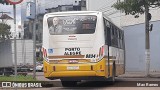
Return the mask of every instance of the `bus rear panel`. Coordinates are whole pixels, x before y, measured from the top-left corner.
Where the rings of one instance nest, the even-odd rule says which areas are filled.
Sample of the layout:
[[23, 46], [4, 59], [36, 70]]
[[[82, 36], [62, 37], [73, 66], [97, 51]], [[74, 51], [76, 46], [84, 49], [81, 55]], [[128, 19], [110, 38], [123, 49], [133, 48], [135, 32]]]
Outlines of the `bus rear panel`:
[[[75, 12], [62, 12], [52, 13], [46, 14], [44, 17], [43, 30], [43, 44], [42, 49], [44, 61], [44, 66], [43, 70], [44, 72], [44, 76], [49, 79], [57, 79], [73, 81], [86, 80], [96, 80], [101, 81], [113, 76], [113, 70], [118, 62], [122, 62], [118, 66], [122, 68], [121, 72], [118, 74], [123, 74], [124, 72], [123, 54], [119, 54], [119, 57], [122, 57], [120, 61], [116, 55], [114, 55], [115, 50], [114, 47], [110, 46], [105, 43], [105, 28], [103, 14], [100, 12], [94, 11], [96, 12], [88, 11], [77, 11]], [[56, 31], [54, 27], [54, 18], [59, 18], [57, 19], [60, 29], [59, 31]], [[118, 51], [125, 52], [121, 49], [118, 49]], [[116, 68], [115, 72], [118, 70]]]

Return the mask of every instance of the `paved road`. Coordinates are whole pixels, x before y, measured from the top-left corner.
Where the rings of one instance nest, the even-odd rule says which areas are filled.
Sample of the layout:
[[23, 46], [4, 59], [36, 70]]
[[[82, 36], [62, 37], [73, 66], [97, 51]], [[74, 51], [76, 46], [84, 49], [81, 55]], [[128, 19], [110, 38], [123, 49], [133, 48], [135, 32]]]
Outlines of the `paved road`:
[[[83, 81], [79, 83], [78, 84], [76, 87], [62, 87], [61, 83], [59, 79], [55, 80], [52, 80], [52, 81], [45, 78], [44, 77], [42, 72], [38, 72], [37, 75], [37, 79], [44, 81], [45, 81], [53, 83], [53, 86], [52, 87], [40, 88], [32, 88], [29, 90], [65, 90], [63, 89], [68, 90], [80, 90], [84, 89], [89, 90], [136, 90], [134, 89], [139, 90], [160, 90], [160, 78], [152, 78], [136, 77], [117, 77], [116, 80], [115, 84], [113, 84], [113, 85], [106, 82], [95, 82]], [[26, 89], [17, 89], [20, 90], [28, 90]], [[152, 87], [149, 87], [149, 85], [152, 85]], [[158, 88], [157, 86], [158, 84]]]
[[[91, 88], [85, 87], [81, 88], [81, 87], [72, 88], [72, 87], [65, 88], [61, 87], [55, 87], [53, 88], [43, 88], [31, 89], [28, 90], [159, 90], [160, 88], [154, 87], [97, 87], [99, 88], [93, 87], [92, 88], [90, 87]], [[25, 89], [17, 89], [20, 90], [27, 90]]]
[[[126, 77], [126, 75], [122, 76], [116, 78], [116, 81], [114, 85], [110, 84], [106, 82], [93, 82], [85, 81], [78, 83], [77, 87], [69, 87], [71, 88], [62, 87], [61, 83], [59, 79], [55, 80], [52, 80], [54, 87], [47, 88], [43, 88], [40, 90], [55, 90], [59, 89], [61, 90], [66, 89], [70, 90], [73, 89], [80, 90], [85, 89], [104, 90], [108, 89], [106, 90], [135, 90], [135, 86], [137, 90], [156, 90], [160, 89], [160, 78], [156, 77], [152, 78], [147, 78], [140, 76], [142, 74], [139, 74], [139, 78], [138, 75], [135, 77], [134, 78], [132, 73], [132, 77], [129, 77], [129, 73]], [[49, 80], [43, 77], [43, 73], [42, 72], [38, 72], [37, 75], [37, 79], [45, 81], [52, 81], [50, 80]], [[155, 86], [158, 85], [158, 87], [144, 87], [143, 84], [148, 85], [148, 84], [152, 84], [154, 85], [155, 83]], [[139, 86], [136, 85], [141, 85], [141, 83], [143, 87]]]

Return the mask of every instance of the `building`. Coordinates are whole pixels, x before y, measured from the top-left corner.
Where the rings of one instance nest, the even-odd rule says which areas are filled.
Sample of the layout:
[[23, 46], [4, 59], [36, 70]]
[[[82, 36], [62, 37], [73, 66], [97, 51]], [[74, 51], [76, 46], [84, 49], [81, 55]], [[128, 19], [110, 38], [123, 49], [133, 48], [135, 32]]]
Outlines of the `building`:
[[[145, 30], [144, 26], [145, 27], [144, 23], [140, 23], [140, 24], [131, 25], [123, 27], [124, 29], [125, 39], [126, 55], [126, 70], [129, 71], [145, 71], [146, 62], [145, 59]], [[151, 22], [154, 26], [152, 31], [150, 33], [150, 55], [151, 59], [150, 64], [150, 71], [160, 71], [160, 60], [159, 62], [160, 57], [159, 52], [160, 54], [160, 20], [156, 21], [153, 21]]]
[[57, 2], [56, 4], [55, 2], [51, 8], [44, 9], [48, 12], [47, 13], [53, 12], [57, 12], [70, 11], [82, 11], [86, 10], [86, 0], [67, 0], [70, 1], [66, 3], [64, 0], [58, 0], [61, 1], [62, 1], [62, 3], [58, 3], [58, 1]]
[[[36, 36], [37, 44], [40, 44], [42, 40], [42, 36], [43, 20], [43, 15], [46, 13], [55, 12], [70, 11], [85, 10], [86, 10], [86, 0], [55, 0], [51, 2], [52, 1], [48, 1], [42, 0], [41, 1], [37, 1], [37, 17], [36, 32]], [[21, 5], [21, 17], [22, 31], [24, 31], [24, 39], [32, 39], [33, 31], [33, 22], [30, 20], [26, 18], [26, 6], [27, 1], [24, 1]], [[31, 0], [27, 2], [33, 1], [34, 0]], [[46, 11], [42, 10], [45, 8]]]
[[72, 5], [59, 5], [58, 7], [48, 8], [45, 10], [49, 13], [54, 12], [59, 12], [68, 11], [81, 10], [80, 6], [76, 6], [78, 7], [76, 8]]
[[[145, 24], [144, 26], [145, 18], [143, 13], [143, 15], [139, 15], [139, 18], [134, 18], [134, 16], [132, 15], [124, 15], [126, 14], [119, 11], [118, 11], [111, 7], [114, 3], [119, 1], [121, 0], [86, 0], [86, 4], [87, 10], [92, 10], [101, 11], [111, 19], [116, 25], [124, 28], [125, 36], [126, 54], [126, 70], [129, 71], [145, 71], [145, 67], [146, 63], [145, 58], [145, 28], [144, 30]], [[150, 40], [151, 50], [150, 52], [151, 56], [150, 71], [160, 71], [160, 70], [159, 63], [160, 65], [159, 59], [160, 47], [157, 45], [160, 45], [160, 41], [159, 43], [160, 37], [159, 27], [160, 23], [160, 13], [159, 15], [160, 9], [158, 8], [150, 8], [150, 12], [152, 15], [151, 23], [153, 24], [153, 30], [154, 31], [150, 32]]]
[[[2, 14], [0, 18], [0, 22], [2, 23], [6, 23], [6, 24], [10, 25], [11, 29], [10, 27], [11, 36], [10, 34], [10, 39], [13, 39], [14, 37], [15, 30], [14, 25], [14, 19], [10, 16], [6, 14]], [[19, 22], [16, 27], [16, 37], [17, 39], [21, 39], [23, 36], [24, 35], [20, 33], [23, 33], [21, 32], [21, 28], [18, 26], [20, 26]]]
[[32, 34], [33, 36], [32, 32], [33, 34], [33, 29], [32, 31], [33, 27], [33, 22], [31, 21], [24, 21], [24, 27], [23, 25], [24, 31], [24, 39], [32, 39]]
[[[132, 15], [124, 15], [124, 13], [122, 13], [121, 16], [121, 26], [127, 26], [131, 25], [140, 24], [145, 22], [145, 15], [144, 14], [140, 15], [139, 14], [139, 18], [134, 18], [134, 16]], [[156, 21], [160, 20], [160, 13], [159, 15], [160, 9], [158, 8], [150, 8], [150, 11], [148, 12], [150, 12], [152, 17], [151, 20], [152, 21]], [[128, 20], [129, 20], [129, 21], [128, 22]]]
[[[145, 15], [139, 15], [139, 18], [134, 18], [134, 16], [132, 15], [127, 15], [127, 16], [123, 14], [121, 14], [121, 26], [123, 26], [125, 34], [126, 48], [126, 70], [129, 71], [144, 71], [146, 70], [146, 66], [145, 43]], [[153, 24], [153, 29], [150, 33], [150, 59], [151, 57], [150, 66], [150, 72], [153, 71], [160, 71], [159, 63], [160, 64], [159, 60], [160, 46], [159, 48], [160, 41], [159, 43], [160, 38], [159, 36], [160, 32], [158, 31], [160, 31], [159, 27], [160, 23], [160, 15], [158, 13], [160, 10], [160, 9], [156, 8], [152, 9], [150, 7], [150, 12], [152, 16], [150, 23], [151, 24]]]
[[[132, 25], [140, 23], [144, 23], [145, 21], [144, 14], [140, 15], [139, 14], [139, 18], [134, 18], [134, 16], [132, 15], [125, 15], [125, 13], [123, 13], [117, 10], [112, 7], [111, 6], [115, 3], [121, 1], [119, 0], [93, 0], [95, 1], [91, 0], [86, 0], [86, 6], [87, 10], [92, 10], [101, 11], [106, 15], [117, 25], [122, 27], [125, 26]], [[150, 8], [150, 13], [152, 14], [152, 18], [151, 21], [155, 21], [160, 20], [160, 13], [159, 15], [160, 9], [158, 8]], [[124, 0], [120, 0], [122, 1]]]
[[6, 14], [2, 14], [0, 18], [1, 19], [1, 23], [5, 23], [9, 25], [10, 25], [11, 28], [10, 29], [11, 34], [10, 37], [13, 38], [14, 36], [14, 22], [13, 18], [9, 16]]
[[[9, 25], [10, 25], [11, 29], [10, 27], [11, 36], [10, 34], [10, 40], [5, 40], [7, 41], [0, 42], [0, 61], [1, 65], [0, 66], [3, 67], [13, 67], [14, 63], [14, 43], [15, 43], [13, 39], [14, 39], [15, 30], [14, 25], [14, 19], [10, 16], [6, 14], [2, 14], [0, 18], [1, 19], [0, 21], [1, 23], [5, 23]], [[20, 22], [16, 24], [16, 41], [17, 45], [16, 43], [17, 48], [16, 53], [17, 51], [17, 65], [32, 65], [33, 67], [33, 41], [31, 40], [24, 40], [23, 35], [22, 27]]]
[[43, 18], [44, 14], [38, 14], [37, 17], [36, 31], [36, 40], [38, 43], [42, 43], [42, 39], [43, 25]]
[[120, 19], [121, 12], [117, 10], [112, 7], [111, 6], [118, 1], [120, 0], [86, 0], [86, 9], [89, 11], [99, 11], [103, 12], [106, 16], [110, 18], [110, 20], [116, 24], [117, 26], [121, 26], [121, 17]]

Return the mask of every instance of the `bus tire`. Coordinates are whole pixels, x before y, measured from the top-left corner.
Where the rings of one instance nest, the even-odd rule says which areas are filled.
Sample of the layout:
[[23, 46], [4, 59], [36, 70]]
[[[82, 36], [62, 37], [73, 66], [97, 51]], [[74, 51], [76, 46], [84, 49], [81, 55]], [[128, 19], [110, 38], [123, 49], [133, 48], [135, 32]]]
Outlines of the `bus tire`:
[[62, 86], [65, 87], [75, 87], [77, 85], [77, 81], [61, 81]]
[[112, 72], [111, 83], [114, 84], [115, 80], [116, 73], [116, 69], [115, 62], [113, 63]]

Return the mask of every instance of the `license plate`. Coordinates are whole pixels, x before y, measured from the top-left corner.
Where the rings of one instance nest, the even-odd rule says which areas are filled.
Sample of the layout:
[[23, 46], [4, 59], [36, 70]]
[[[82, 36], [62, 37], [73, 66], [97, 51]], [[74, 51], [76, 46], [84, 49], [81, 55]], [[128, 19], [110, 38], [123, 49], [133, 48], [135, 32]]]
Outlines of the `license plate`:
[[78, 70], [79, 68], [79, 66], [67, 66], [67, 70]]
[[67, 61], [70, 63], [78, 63], [78, 60], [71, 60]]

